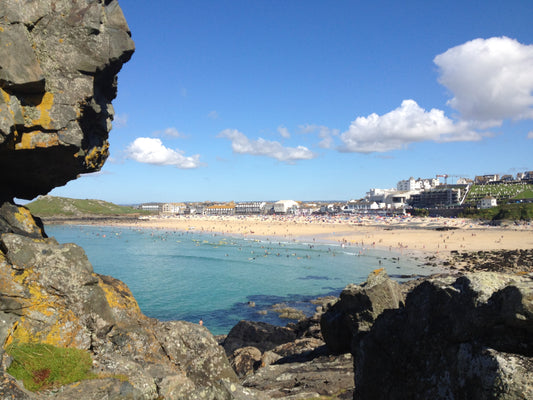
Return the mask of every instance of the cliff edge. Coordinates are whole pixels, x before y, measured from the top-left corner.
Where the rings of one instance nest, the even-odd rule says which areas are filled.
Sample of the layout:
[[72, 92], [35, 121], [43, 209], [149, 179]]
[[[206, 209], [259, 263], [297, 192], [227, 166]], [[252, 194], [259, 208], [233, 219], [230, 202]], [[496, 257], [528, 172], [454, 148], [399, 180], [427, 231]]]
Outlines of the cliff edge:
[[[31, 199], [76, 178], [79, 174], [100, 170], [108, 155], [108, 135], [113, 117], [112, 101], [117, 93], [117, 74], [135, 51], [128, 25], [116, 0], [0, 0], [0, 168], [2, 172], [0, 186], [0, 393], [1, 399], [159, 399], [163, 398], [242, 399], [261, 398], [240, 386], [223, 350], [205, 327], [184, 322], [161, 322], [144, 316], [126, 285], [111, 277], [95, 274], [83, 250], [74, 244], [61, 244], [46, 235], [42, 225], [26, 208], [14, 205], [14, 198]], [[38, 394], [29, 391], [5, 371], [16, 361], [6, 350], [18, 343], [38, 343], [83, 350], [91, 354], [93, 379], [62, 387], [50, 387]], [[51, 371], [38, 371], [42, 378]]]

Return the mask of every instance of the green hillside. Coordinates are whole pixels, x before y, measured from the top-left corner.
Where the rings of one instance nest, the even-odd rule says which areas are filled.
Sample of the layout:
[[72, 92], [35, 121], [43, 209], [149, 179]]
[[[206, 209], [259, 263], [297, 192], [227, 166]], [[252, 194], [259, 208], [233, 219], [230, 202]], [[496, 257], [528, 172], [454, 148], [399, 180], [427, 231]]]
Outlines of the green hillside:
[[48, 196], [40, 196], [39, 198], [26, 205], [33, 215], [40, 217], [72, 217], [95, 216], [108, 216], [121, 215], [138, 214], [145, 213], [140, 210], [125, 206], [121, 206], [100, 200], [86, 199], [76, 199]]

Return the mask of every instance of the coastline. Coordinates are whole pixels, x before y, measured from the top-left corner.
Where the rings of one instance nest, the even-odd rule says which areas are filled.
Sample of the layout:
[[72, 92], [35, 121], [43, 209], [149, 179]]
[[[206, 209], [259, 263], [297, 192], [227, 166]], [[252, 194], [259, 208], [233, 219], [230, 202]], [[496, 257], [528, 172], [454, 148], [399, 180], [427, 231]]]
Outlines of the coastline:
[[442, 261], [447, 260], [453, 252], [467, 252], [533, 249], [533, 223], [511, 224], [492, 226], [468, 219], [405, 217], [394, 217], [346, 216], [338, 217], [316, 216], [214, 216], [192, 215], [193, 216], [161, 217], [157, 216], [141, 219], [108, 217], [103, 218], [55, 219], [44, 219], [45, 224], [62, 223], [116, 226], [179, 231], [192, 231], [270, 240], [325, 243], [355, 246], [393, 251], [411, 257], [434, 257]]

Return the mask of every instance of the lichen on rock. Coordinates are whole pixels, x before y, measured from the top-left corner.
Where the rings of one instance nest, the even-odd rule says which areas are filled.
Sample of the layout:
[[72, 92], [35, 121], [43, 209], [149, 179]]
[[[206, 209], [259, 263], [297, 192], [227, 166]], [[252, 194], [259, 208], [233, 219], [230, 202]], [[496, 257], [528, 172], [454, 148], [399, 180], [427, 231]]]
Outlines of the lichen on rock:
[[2, 201], [18, 198], [30, 199], [74, 179], [80, 174], [100, 170], [108, 155], [108, 135], [113, 117], [111, 102], [117, 95], [117, 74], [135, 51], [129, 28], [117, 1], [76, 1], [66, 0], [46, 1], [22, 0], [16, 1], [0, 0], [0, 166], [2, 170]]

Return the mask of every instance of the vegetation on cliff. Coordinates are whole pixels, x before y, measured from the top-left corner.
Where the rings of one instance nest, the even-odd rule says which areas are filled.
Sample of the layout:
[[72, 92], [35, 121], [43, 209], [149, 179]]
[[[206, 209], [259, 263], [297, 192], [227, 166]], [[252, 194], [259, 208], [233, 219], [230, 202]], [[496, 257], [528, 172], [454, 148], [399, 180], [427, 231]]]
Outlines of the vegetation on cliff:
[[65, 385], [86, 379], [94, 378], [95, 374], [91, 373], [92, 363], [92, 359], [89, 352], [74, 348], [65, 348], [39, 343], [12, 343], [6, 348], [6, 352], [11, 356], [12, 360], [11, 364], [7, 371], [16, 378], [23, 381], [25, 388], [31, 391], [38, 391]]
[[132, 207], [117, 205], [106, 201], [91, 199], [74, 199], [61, 197], [45, 196], [40, 196], [38, 199], [26, 205], [33, 215], [40, 217], [73, 217], [96, 216], [108, 216], [125, 215], [142, 214], [146, 212]]

